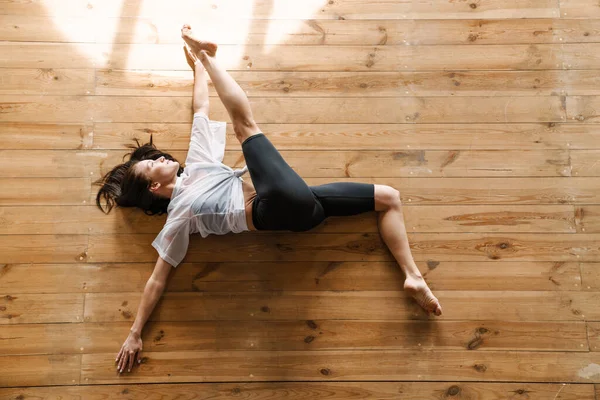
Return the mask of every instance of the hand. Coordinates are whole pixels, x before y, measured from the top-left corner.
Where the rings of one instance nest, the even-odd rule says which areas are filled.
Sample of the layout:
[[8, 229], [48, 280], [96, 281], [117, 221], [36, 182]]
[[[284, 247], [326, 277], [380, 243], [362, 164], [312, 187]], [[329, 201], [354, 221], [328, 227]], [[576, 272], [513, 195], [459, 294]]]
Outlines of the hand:
[[141, 363], [142, 342], [141, 338], [138, 334], [131, 332], [130, 334], [124, 343], [115, 361], [117, 364], [117, 370], [120, 374], [127, 369], [127, 372], [131, 372], [131, 369], [136, 359], [138, 364]]
[[183, 46], [187, 62], [194, 72], [197, 67], [202, 67], [202, 65], [199, 60], [195, 53], [186, 45]]

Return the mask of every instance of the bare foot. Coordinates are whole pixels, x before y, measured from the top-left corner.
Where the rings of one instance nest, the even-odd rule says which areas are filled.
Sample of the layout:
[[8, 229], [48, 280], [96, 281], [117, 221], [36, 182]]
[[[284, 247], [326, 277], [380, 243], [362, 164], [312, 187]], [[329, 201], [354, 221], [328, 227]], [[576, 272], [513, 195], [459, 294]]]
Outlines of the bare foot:
[[203, 66], [197, 57], [189, 47], [190, 46], [184, 45], [184, 52], [189, 66], [195, 71], [198, 68]]
[[413, 297], [419, 305], [429, 313], [433, 313], [439, 317], [442, 313], [442, 309], [437, 298], [432, 293], [428, 286], [422, 277], [418, 278], [414, 278], [406, 278], [404, 285], [405, 291]]
[[181, 32], [182, 38], [193, 51], [194, 53], [198, 54], [201, 50], [205, 50], [208, 56], [215, 57], [218, 46], [213, 43], [200, 41], [193, 37], [191, 26], [187, 24], [182, 26]]

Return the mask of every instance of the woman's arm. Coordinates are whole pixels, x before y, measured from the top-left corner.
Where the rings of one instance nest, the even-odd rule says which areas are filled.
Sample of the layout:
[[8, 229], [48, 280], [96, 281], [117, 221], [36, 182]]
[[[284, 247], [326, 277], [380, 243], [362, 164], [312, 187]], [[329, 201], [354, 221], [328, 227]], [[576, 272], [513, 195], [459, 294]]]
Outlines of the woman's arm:
[[172, 268], [173, 267], [159, 256], [153, 272], [145, 287], [135, 320], [129, 335], [117, 356], [116, 361], [118, 365], [117, 370], [121, 373], [126, 369], [130, 372], [135, 360], [141, 363], [141, 357], [142, 343], [141, 338], [142, 330], [149, 317], [159, 300], [165, 288], [167, 279]]

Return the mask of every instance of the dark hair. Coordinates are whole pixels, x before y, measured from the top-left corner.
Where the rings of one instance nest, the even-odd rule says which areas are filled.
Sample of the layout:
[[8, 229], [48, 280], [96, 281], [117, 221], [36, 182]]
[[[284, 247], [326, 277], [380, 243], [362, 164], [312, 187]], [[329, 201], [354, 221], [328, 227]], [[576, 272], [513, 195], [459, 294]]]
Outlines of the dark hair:
[[[170, 199], [153, 194], [149, 189], [152, 182], [145, 176], [134, 169], [135, 165], [141, 161], [149, 159], [154, 160], [164, 157], [169, 160], [177, 161], [169, 154], [159, 150], [154, 146], [151, 135], [149, 144], [140, 145], [138, 139], [134, 139], [137, 145], [127, 145], [134, 150], [122, 158], [129, 156], [129, 160], [122, 164], [118, 165], [93, 184], [101, 186], [96, 197], [96, 204], [107, 215], [116, 205], [122, 207], [137, 207], [141, 209], [148, 215], [166, 214]], [[177, 175], [181, 174], [184, 169], [180, 166]], [[101, 203], [102, 198], [106, 201], [105, 208]]]

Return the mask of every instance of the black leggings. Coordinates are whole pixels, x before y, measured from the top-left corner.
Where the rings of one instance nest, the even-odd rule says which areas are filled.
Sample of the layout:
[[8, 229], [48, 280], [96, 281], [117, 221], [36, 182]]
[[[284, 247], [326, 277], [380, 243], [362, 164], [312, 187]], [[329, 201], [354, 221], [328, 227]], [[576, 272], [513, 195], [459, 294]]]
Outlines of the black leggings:
[[275, 230], [306, 231], [318, 225], [329, 216], [347, 216], [375, 210], [374, 184], [341, 182], [309, 187], [304, 181], [285, 161], [277, 150], [263, 133], [259, 133], [250, 137], [243, 142], [242, 148], [246, 163], [257, 194], [253, 202], [253, 222], [257, 230]]

